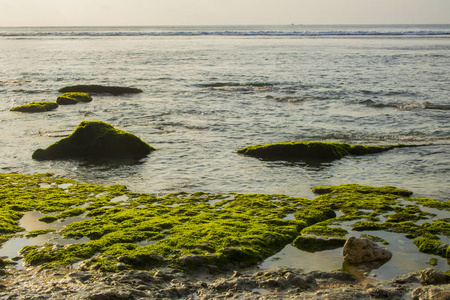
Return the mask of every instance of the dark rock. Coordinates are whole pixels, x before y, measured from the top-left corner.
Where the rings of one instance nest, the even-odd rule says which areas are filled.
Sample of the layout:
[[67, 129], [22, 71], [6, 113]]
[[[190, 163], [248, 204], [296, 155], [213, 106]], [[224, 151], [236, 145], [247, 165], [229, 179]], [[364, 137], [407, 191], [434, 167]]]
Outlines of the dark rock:
[[129, 93], [142, 93], [143, 91], [139, 89], [135, 88], [125, 87], [110, 86], [94, 85], [77, 85], [73, 86], [64, 87], [58, 90], [58, 91], [63, 93], [70, 92], [81, 92], [88, 93], [105, 94], [119, 95]]
[[323, 279], [335, 281], [347, 282], [352, 283], [356, 283], [357, 281], [355, 277], [350, 273], [341, 271], [328, 272], [320, 271], [314, 271], [310, 273], [317, 279]]
[[420, 280], [422, 284], [427, 285], [440, 284], [444, 284], [450, 282], [450, 276], [438, 270], [430, 268], [426, 268], [428, 269], [423, 270], [420, 275]]
[[314, 252], [334, 249], [342, 247], [346, 242], [345, 238], [333, 237], [327, 237], [305, 236], [298, 236], [293, 243], [298, 249], [305, 251], [314, 253]]
[[395, 283], [401, 284], [412, 283], [419, 283], [420, 281], [417, 274], [413, 273], [409, 274], [407, 274], [394, 278], [393, 281]]
[[58, 104], [54, 102], [34, 102], [29, 104], [15, 107], [11, 108], [10, 111], [21, 112], [30, 113], [34, 113], [50, 111], [56, 109], [58, 106]]
[[404, 145], [399, 145], [395, 146], [389, 145], [379, 146], [351, 145], [343, 143], [320, 142], [299, 141], [295, 142], [275, 143], [263, 145], [256, 145], [247, 147], [237, 150], [237, 152], [243, 154], [267, 160], [307, 161], [330, 161], [341, 158], [348, 155], [360, 155], [377, 153], [386, 151], [398, 147], [404, 147]]
[[99, 121], [82, 121], [71, 135], [51, 145], [45, 149], [38, 149], [33, 153], [32, 158], [38, 160], [73, 159], [81, 158], [104, 159], [141, 159], [155, 149], [134, 135], [125, 131], [116, 129], [112, 126], [106, 123]]
[[212, 263], [217, 260], [217, 256], [211, 255], [206, 256], [198, 255], [187, 255], [179, 258], [179, 262], [181, 266], [194, 268], [205, 267], [209, 264]]
[[368, 292], [372, 299], [387, 299], [391, 300], [400, 299], [398, 300], [403, 299], [403, 295], [405, 294], [406, 290], [404, 287], [377, 287], [369, 289], [368, 288]]
[[131, 291], [125, 291], [117, 289], [112, 289], [105, 291], [103, 290], [97, 291], [90, 293], [87, 299], [94, 300], [126, 300], [131, 298]]
[[80, 92], [68, 92], [70, 93], [65, 93], [58, 97], [57, 100], [57, 104], [64, 105], [71, 105], [76, 104], [82, 102], [91, 102], [92, 98], [89, 94]]

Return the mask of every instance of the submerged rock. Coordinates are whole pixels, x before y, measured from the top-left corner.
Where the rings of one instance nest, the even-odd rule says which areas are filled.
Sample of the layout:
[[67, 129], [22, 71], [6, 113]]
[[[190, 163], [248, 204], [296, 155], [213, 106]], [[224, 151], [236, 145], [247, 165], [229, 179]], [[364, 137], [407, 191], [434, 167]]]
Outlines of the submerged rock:
[[54, 102], [34, 102], [32, 103], [11, 108], [10, 111], [20, 112], [33, 113], [50, 111], [56, 109], [58, 106], [58, 104]]
[[382, 260], [389, 260], [392, 256], [392, 252], [386, 248], [378, 246], [376, 243], [368, 239], [364, 238], [349, 237], [346, 242], [343, 249], [344, 262], [351, 263], [359, 263], [375, 261]]
[[105, 94], [119, 95], [129, 93], [140, 93], [144, 92], [140, 89], [128, 87], [109, 86], [95, 85], [77, 85], [73, 86], [64, 87], [58, 90], [58, 91], [63, 93], [70, 92], [77, 92], [92, 93]]
[[99, 121], [82, 121], [71, 135], [51, 145], [45, 149], [38, 149], [33, 153], [32, 158], [38, 160], [69, 159], [73, 158], [114, 159], [141, 159], [155, 149], [136, 136], [123, 130], [116, 129], [109, 124]]
[[89, 94], [81, 92], [69, 92], [63, 94], [57, 98], [57, 103], [61, 105], [71, 105], [76, 104], [80, 102], [88, 102], [92, 101], [92, 97]]
[[368, 145], [353, 145], [342, 143], [320, 142], [298, 141], [291, 141], [293, 142], [278, 143], [274, 143], [262, 145], [256, 145], [247, 147], [237, 150], [237, 152], [243, 154], [267, 160], [286, 160], [290, 161], [313, 160], [317, 160], [330, 161], [341, 158], [348, 155], [361, 155], [377, 153], [387, 151], [396, 147], [404, 147], [404, 145], [399, 145], [395, 146], [391, 145], [374, 146]]

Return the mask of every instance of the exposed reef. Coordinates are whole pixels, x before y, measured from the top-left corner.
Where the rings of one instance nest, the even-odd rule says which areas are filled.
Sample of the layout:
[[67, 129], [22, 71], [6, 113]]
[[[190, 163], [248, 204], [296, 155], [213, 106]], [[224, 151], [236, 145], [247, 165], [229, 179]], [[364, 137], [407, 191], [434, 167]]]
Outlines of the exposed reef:
[[17, 106], [10, 109], [10, 111], [18, 112], [33, 113], [44, 112], [54, 110], [58, 107], [58, 104], [54, 102], [35, 102], [25, 105]]
[[[150, 269], [168, 266], [191, 270], [201, 268], [214, 271], [253, 266], [278, 252], [291, 242], [300, 249], [312, 252], [341, 247], [345, 241], [346, 230], [335, 226], [345, 221], [366, 219], [374, 222], [405, 206], [404, 201], [415, 201], [405, 195], [411, 192], [391, 187], [373, 187], [357, 185], [345, 185], [333, 187], [319, 187], [319, 191], [330, 191], [311, 200], [283, 195], [245, 194], [175, 193], [162, 197], [132, 192], [120, 185], [105, 187], [77, 182], [69, 179], [55, 178], [50, 174], [25, 175], [5, 174], [0, 176], [0, 220], [1, 244], [22, 231], [27, 238], [43, 234], [59, 235], [63, 238], [83, 239], [78, 243], [68, 245], [50, 244], [24, 247], [21, 252], [24, 261], [29, 265], [46, 266], [69, 265], [80, 261], [79, 269], [85, 271], [116, 272], [129, 269]], [[418, 225], [412, 222], [407, 224], [388, 222], [382, 223], [384, 230], [409, 234], [416, 242], [419, 251], [436, 254], [448, 259], [448, 248], [443, 248], [438, 235], [450, 236], [449, 224], [444, 219]], [[45, 215], [39, 219], [43, 224], [78, 216], [82, 221], [73, 222], [55, 231], [50, 227], [24, 233], [18, 222], [26, 211], [37, 211]], [[329, 210], [340, 210], [344, 215], [333, 217]], [[421, 213], [407, 205], [412, 216]], [[286, 217], [293, 214], [297, 217], [293, 220]], [[433, 243], [424, 244], [425, 238]]]
[[262, 145], [257, 145], [245, 147], [236, 151], [239, 153], [255, 157], [266, 160], [308, 161], [330, 161], [338, 159], [348, 155], [361, 155], [378, 153], [390, 150], [397, 147], [405, 147], [405, 145], [384, 145], [380, 146], [362, 145], [353, 145], [342, 143], [303, 141], [290, 141], [292, 142], [277, 143], [273, 143]]
[[73, 86], [70, 86], [64, 87], [58, 90], [58, 91], [62, 93], [73, 92], [79, 92], [99, 94], [107, 94], [118, 95], [130, 93], [140, 93], [144, 92], [141, 89], [128, 87], [109, 86], [97, 85], [77, 85]]
[[92, 97], [88, 94], [83, 92], [68, 92], [61, 95], [57, 98], [57, 103], [61, 105], [71, 105], [76, 104], [82, 102], [90, 102], [92, 101]]
[[32, 158], [38, 160], [71, 159], [87, 158], [92, 159], [132, 159], [137, 160], [143, 158], [155, 149], [136, 136], [128, 132], [122, 130], [116, 129], [109, 124], [99, 121], [82, 121], [70, 136], [56, 142], [45, 149], [38, 149], [33, 153]]

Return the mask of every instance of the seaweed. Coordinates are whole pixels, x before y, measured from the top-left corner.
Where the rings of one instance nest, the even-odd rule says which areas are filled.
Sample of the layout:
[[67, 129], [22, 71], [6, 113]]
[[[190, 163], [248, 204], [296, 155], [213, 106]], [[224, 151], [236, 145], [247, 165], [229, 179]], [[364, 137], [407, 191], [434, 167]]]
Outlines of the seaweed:
[[35, 102], [28, 104], [14, 107], [10, 109], [10, 111], [17, 112], [34, 113], [45, 112], [49, 111], [54, 110], [58, 108], [58, 104], [54, 102]]

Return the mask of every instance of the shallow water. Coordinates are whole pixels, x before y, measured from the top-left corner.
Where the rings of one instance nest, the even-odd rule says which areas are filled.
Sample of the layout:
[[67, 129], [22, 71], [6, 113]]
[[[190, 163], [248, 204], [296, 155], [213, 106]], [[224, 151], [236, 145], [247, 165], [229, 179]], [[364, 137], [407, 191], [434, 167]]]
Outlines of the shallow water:
[[[450, 162], [450, 87], [450, 26], [422, 26], [259, 27], [99, 28], [0, 28], [0, 129], [2, 140], [0, 151], [0, 172], [34, 173], [51, 171], [60, 176], [102, 184], [124, 184], [134, 191], [161, 194], [182, 191], [273, 193], [312, 198], [311, 188], [315, 186], [354, 183], [376, 185], [392, 185], [414, 191], [415, 195], [447, 200], [450, 193], [448, 178]], [[157, 149], [138, 164], [98, 164], [75, 161], [38, 162], [31, 159], [33, 150], [45, 147], [67, 135], [83, 120], [101, 120], [137, 135]], [[236, 154], [235, 150], [248, 145], [291, 140], [316, 140], [371, 144], [427, 144], [423, 147], [395, 149], [384, 153], [359, 157], [348, 157], [327, 164], [311, 165], [305, 163], [267, 162]], [[60, 87], [75, 84], [99, 84], [138, 87], [144, 90], [143, 94], [117, 96], [93, 95], [94, 101], [73, 106], [61, 106], [55, 111], [39, 114], [25, 114], [9, 112], [11, 107], [35, 101], [55, 101]]]

